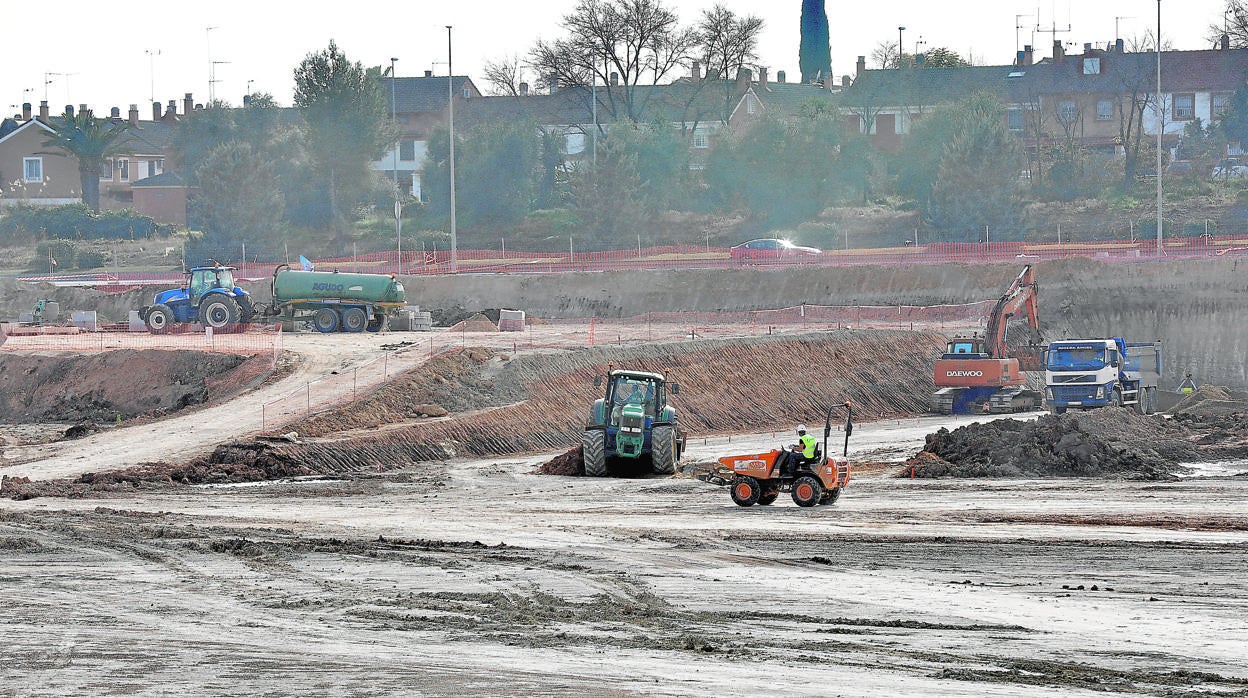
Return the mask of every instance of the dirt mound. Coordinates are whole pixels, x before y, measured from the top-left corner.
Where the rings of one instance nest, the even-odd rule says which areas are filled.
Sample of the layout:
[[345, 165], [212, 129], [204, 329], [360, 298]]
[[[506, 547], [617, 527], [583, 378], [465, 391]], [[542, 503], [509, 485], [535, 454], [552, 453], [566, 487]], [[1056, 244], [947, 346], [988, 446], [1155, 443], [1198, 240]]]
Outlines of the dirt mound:
[[1145, 417], [1124, 409], [1102, 409], [1047, 416], [1028, 422], [1006, 419], [983, 423], [978, 422], [950, 431], [944, 428], [928, 436], [923, 452], [906, 462], [902, 476], [931, 477], [1100, 477], [1145, 480], [1168, 479], [1184, 471], [1178, 462], [1192, 459], [1190, 433], [1183, 427], [1158, 417]]
[[1186, 396], [1169, 411], [1171, 414], [1217, 418], [1230, 417], [1234, 415], [1248, 413], [1248, 391], [1234, 390], [1221, 386], [1205, 385]]
[[534, 470], [532, 474], [571, 476], [580, 476], [584, 474], [584, 467], [581, 448], [577, 446], [545, 463]]
[[7, 353], [0, 358], [0, 413], [8, 423], [60, 422], [65, 423], [106, 423], [160, 410], [167, 412], [202, 403], [216, 396], [210, 395], [210, 383], [232, 372], [247, 360], [246, 356], [189, 351], [142, 350], [117, 350], [88, 355], [32, 355]]

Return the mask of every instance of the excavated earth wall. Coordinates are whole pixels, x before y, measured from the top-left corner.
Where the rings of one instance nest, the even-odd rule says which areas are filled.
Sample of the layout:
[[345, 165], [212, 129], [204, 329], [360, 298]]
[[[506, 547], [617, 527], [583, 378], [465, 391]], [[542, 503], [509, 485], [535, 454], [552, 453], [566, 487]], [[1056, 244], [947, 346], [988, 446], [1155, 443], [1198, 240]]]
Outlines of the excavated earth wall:
[[[804, 303], [824, 305], [927, 305], [970, 302], [999, 297], [1029, 259], [1014, 264], [875, 267], [815, 267], [788, 269], [670, 270], [555, 274], [485, 274], [403, 278], [410, 302], [449, 318], [503, 307], [524, 310], [532, 317], [628, 317], [651, 311], [735, 311], [789, 307]], [[1046, 339], [1120, 335], [1134, 341], [1164, 340], [1165, 387], [1174, 388], [1182, 374], [1191, 370], [1199, 382], [1248, 389], [1248, 329], [1244, 309], [1248, 303], [1248, 269], [1235, 259], [1127, 263], [1074, 259], [1034, 262], [1040, 290], [1040, 315]], [[109, 294], [87, 288], [54, 288], [0, 280], [0, 316], [13, 317], [42, 297], [58, 299], [63, 310], [95, 309], [103, 321], [125, 321], [128, 311], [149, 302], [154, 288]], [[247, 285], [259, 302], [268, 302], [268, 280]]]

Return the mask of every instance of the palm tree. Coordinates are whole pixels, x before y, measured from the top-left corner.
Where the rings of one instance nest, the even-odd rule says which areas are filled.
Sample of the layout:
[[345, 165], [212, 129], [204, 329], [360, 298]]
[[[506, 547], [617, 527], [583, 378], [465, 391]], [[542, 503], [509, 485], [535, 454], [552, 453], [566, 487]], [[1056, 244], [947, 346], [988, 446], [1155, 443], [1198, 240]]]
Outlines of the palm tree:
[[120, 137], [127, 127], [127, 123], [97, 118], [88, 111], [81, 111], [76, 114], [66, 113], [58, 125], [52, 125], [54, 134], [43, 142], [43, 146], [59, 148], [77, 159], [83, 201], [95, 212], [99, 213], [99, 177], [102, 164], [119, 151]]

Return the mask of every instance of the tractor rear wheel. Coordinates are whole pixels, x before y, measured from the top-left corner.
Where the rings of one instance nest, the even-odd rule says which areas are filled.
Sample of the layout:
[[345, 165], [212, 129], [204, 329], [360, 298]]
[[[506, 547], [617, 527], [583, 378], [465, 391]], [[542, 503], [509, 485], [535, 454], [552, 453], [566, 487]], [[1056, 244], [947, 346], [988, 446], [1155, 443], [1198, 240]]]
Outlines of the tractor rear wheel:
[[758, 501], [758, 505], [770, 505], [777, 499], [780, 493], [779, 488], [773, 485], [765, 488]]
[[239, 310], [234, 301], [220, 294], [213, 294], [201, 301], [199, 308], [199, 317], [202, 324], [206, 327], [211, 327], [214, 331], [227, 329], [239, 322]]
[[316, 330], [322, 333], [331, 333], [337, 331], [339, 324], [339, 316], [336, 310], [327, 306], [316, 311], [313, 320], [313, 325]]
[[151, 308], [148, 312], [146, 323], [149, 330], [152, 334], [162, 334], [168, 331], [169, 327], [176, 321], [172, 311], [166, 304], [157, 304]]
[[655, 427], [652, 429], [651, 446], [651, 451], [653, 471], [659, 474], [674, 474], [676, 462], [676, 441], [674, 428], [669, 425]]
[[793, 483], [791, 493], [793, 501], [800, 507], [812, 507], [819, 503], [823, 494], [823, 488], [819, 481], [815, 476], [805, 475], [796, 479]]
[[583, 432], [582, 443], [582, 457], [585, 475], [592, 477], [602, 477], [607, 475], [605, 451], [605, 432], [600, 430], [588, 430]]
[[346, 309], [342, 313], [342, 331], [355, 333], [363, 331], [368, 324], [368, 316], [364, 309], [354, 307]]
[[749, 507], [761, 501], [761, 487], [759, 483], [755, 478], [747, 476], [738, 476], [732, 481], [730, 493], [732, 500], [738, 505], [744, 507]]

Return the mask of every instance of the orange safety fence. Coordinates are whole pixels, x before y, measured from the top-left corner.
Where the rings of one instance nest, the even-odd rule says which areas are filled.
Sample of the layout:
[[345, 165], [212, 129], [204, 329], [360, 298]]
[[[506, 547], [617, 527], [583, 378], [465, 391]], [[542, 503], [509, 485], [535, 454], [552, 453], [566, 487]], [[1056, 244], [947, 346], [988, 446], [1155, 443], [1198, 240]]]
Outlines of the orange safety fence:
[[131, 330], [125, 325], [98, 325], [95, 330], [69, 325], [23, 325], [16, 323], [3, 323], [7, 339], [0, 347], [0, 351], [60, 351], [84, 353], [129, 349], [184, 350], [242, 354], [263, 354], [275, 357], [283, 351], [282, 333], [279, 325], [265, 326], [249, 326], [243, 331], [227, 333], [212, 333], [204, 330], [153, 334], [145, 330]]

